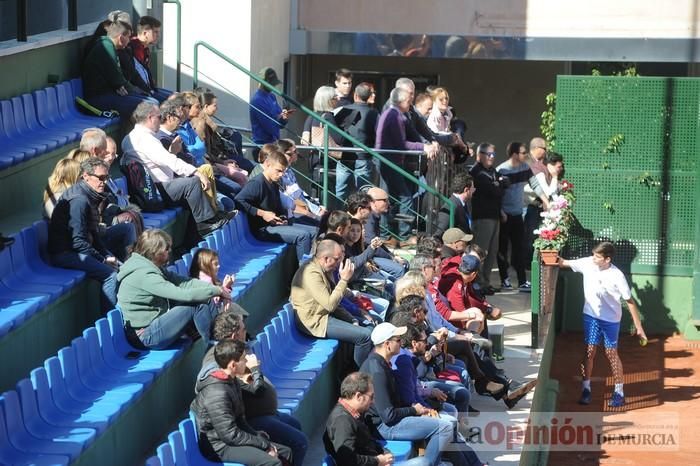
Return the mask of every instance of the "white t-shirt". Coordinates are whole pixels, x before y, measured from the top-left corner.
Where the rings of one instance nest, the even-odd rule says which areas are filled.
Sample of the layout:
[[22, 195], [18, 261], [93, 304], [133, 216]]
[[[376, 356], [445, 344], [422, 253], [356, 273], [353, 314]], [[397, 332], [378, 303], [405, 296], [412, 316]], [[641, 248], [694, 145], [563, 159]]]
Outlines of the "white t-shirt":
[[585, 299], [583, 312], [598, 319], [611, 322], [620, 322], [622, 313], [620, 299], [627, 300], [631, 298], [631, 292], [625, 276], [616, 266], [611, 264], [609, 268], [602, 270], [593, 262], [593, 256], [569, 261], [572, 270], [583, 274], [583, 283]]

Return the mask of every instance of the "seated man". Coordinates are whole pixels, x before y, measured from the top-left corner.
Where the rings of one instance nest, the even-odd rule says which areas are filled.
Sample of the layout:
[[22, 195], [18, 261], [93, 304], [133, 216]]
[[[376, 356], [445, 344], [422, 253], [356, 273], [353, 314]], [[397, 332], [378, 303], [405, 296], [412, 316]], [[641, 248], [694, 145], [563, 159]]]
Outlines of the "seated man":
[[222, 462], [241, 463], [252, 466], [282, 466], [281, 458], [288, 462], [292, 460], [291, 450], [286, 446], [272, 442], [262, 431], [256, 431], [247, 421], [239, 377], [245, 373], [246, 365], [245, 344], [241, 341], [226, 339], [219, 342], [214, 348], [214, 357], [219, 369], [196, 383], [197, 396], [191, 405], [191, 410], [195, 413], [198, 429], [199, 447], [203, 455], [212, 462]]
[[448, 228], [442, 235], [443, 246], [441, 252], [441, 259], [448, 259], [457, 256], [461, 256], [466, 250], [467, 246], [473, 238], [473, 234], [468, 234], [458, 228]]
[[[300, 330], [309, 335], [319, 338], [330, 338], [355, 344], [354, 359], [358, 367], [362, 364], [371, 350], [371, 343], [370, 339], [371, 329], [359, 326], [359, 321], [339, 305], [343, 297], [351, 297], [352, 294], [347, 287], [355, 269], [350, 261], [344, 260], [343, 249], [335, 240], [325, 239], [318, 243], [313, 259], [299, 268], [292, 279], [290, 301], [294, 308], [296, 316], [296, 322]], [[341, 263], [338, 283], [334, 281], [333, 275]]]
[[217, 286], [195, 278], [185, 277], [169, 271], [165, 267], [169, 260], [172, 240], [166, 232], [158, 229], [148, 229], [141, 234], [129, 259], [121, 266], [118, 276], [119, 283], [118, 300], [126, 325], [126, 333], [134, 346], [156, 349], [163, 349], [168, 347], [186, 333], [186, 328], [194, 325], [204, 341], [209, 341], [211, 323], [219, 308], [212, 300], [216, 296], [230, 300], [229, 290], [223, 286]]
[[437, 311], [444, 312], [443, 317], [458, 326], [479, 334], [484, 329], [484, 315], [480, 309], [470, 306], [467, 296], [467, 284], [471, 282], [476, 278], [477, 272], [473, 267], [478, 267], [480, 262], [476, 257], [469, 255], [465, 256], [456, 256], [445, 261], [442, 265], [441, 275], [436, 288], [446, 297], [449, 303], [449, 308], [439, 306]]
[[[380, 188], [374, 187], [366, 191], [370, 199], [370, 208], [371, 212], [364, 224], [364, 236], [366, 244], [370, 244], [371, 240], [376, 237], [381, 237], [380, 225], [381, 221], [381, 216], [385, 214], [389, 211], [390, 202], [388, 193]], [[405, 272], [404, 266], [406, 262], [401, 258], [393, 255], [386, 247], [382, 247], [377, 252], [375, 260], [378, 267], [395, 278], [400, 278]], [[385, 241], [385, 245], [396, 247], [398, 243], [394, 237]]]
[[360, 372], [355, 372], [348, 375], [343, 381], [340, 388], [340, 398], [328, 417], [323, 438], [324, 445], [327, 453], [334, 459], [336, 466], [349, 466], [368, 465], [387, 466], [392, 464], [406, 466], [421, 466], [429, 464], [425, 457], [418, 457], [405, 462], [395, 463], [391, 452], [383, 448], [370, 425], [367, 413], [373, 401], [374, 389], [370, 375]]
[[167, 99], [172, 93], [172, 91], [156, 87], [156, 83], [150, 70], [151, 55], [150, 46], [154, 45], [158, 42], [161, 30], [161, 23], [158, 19], [151, 16], [141, 16], [136, 27], [136, 35], [132, 37], [127, 46], [118, 51], [120, 65], [130, 83], [139, 88], [140, 90], [161, 102]]
[[105, 183], [109, 177], [107, 164], [97, 158], [91, 158], [81, 164], [81, 179], [75, 184], [64, 191], [54, 209], [49, 225], [49, 235], [48, 248], [53, 266], [84, 270], [89, 278], [99, 281], [102, 287], [102, 310], [106, 312], [116, 307], [117, 271], [120, 262], [105, 246], [98, 228], [100, 221], [98, 207], [105, 198]]
[[[360, 371], [369, 374], [372, 378], [375, 390], [374, 401], [369, 411], [371, 422], [381, 436], [388, 440], [425, 440], [426, 444], [424, 456], [430, 466], [439, 464], [441, 457], [453, 439], [453, 421], [432, 416], [431, 410], [419, 403], [408, 406], [402, 406], [396, 380], [391, 367], [391, 358], [398, 354], [401, 347], [401, 336], [407, 332], [407, 327], [398, 327], [386, 322], [376, 326], [371, 336], [375, 351], [371, 353], [361, 367]], [[463, 451], [452, 451], [443, 455], [455, 466], [482, 464], [471, 449]]]
[[117, 110], [125, 123], [139, 103], [146, 101], [157, 103], [157, 101], [146, 93], [129, 82], [122, 72], [117, 55], [117, 51], [124, 48], [128, 43], [132, 28], [127, 22], [116, 21], [109, 24], [106, 28], [106, 35], [97, 39], [87, 52], [82, 67], [83, 88], [86, 102], [102, 111]]
[[[308, 439], [301, 429], [300, 423], [292, 416], [278, 411], [277, 392], [274, 385], [264, 376], [257, 358], [249, 349], [246, 356], [247, 364], [247, 370], [239, 380], [242, 391], [243, 402], [249, 424], [256, 430], [267, 432], [270, 440], [290, 447], [293, 454], [293, 466], [302, 466], [308, 446]], [[231, 339], [245, 342], [246, 336], [246, 327], [244, 318], [250, 315], [240, 305], [231, 302], [227, 311], [223, 311], [215, 317], [211, 329], [211, 337], [216, 342]], [[209, 375], [219, 369], [214, 358], [215, 346], [212, 346], [205, 355], [197, 380], [202, 383]]]
[[203, 236], [210, 233], [226, 224], [229, 218], [218, 214], [213, 208], [206, 196], [205, 192], [209, 185], [209, 179], [193, 166], [181, 160], [174, 154], [180, 151], [177, 143], [170, 147], [174, 153], [167, 151], [156, 137], [160, 124], [160, 111], [157, 105], [145, 101], [137, 107], [133, 114], [133, 118], [136, 124], [134, 128], [122, 141], [124, 163], [134, 160], [138, 161], [149, 171], [166, 203], [172, 206], [178, 205], [182, 200], [186, 201], [197, 225], [198, 233]]
[[245, 212], [248, 218], [251, 231], [259, 240], [274, 242], [282, 242], [296, 245], [297, 260], [301, 262], [305, 254], [310, 252], [313, 239], [318, 229], [308, 225], [294, 223], [293, 219], [287, 220], [288, 211], [283, 205], [278, 183], [289, 165], [284, 154], [278, 150], [271, 150], [264, 162], [262, 175], [250, 179], [235, 199], [241, 211]]

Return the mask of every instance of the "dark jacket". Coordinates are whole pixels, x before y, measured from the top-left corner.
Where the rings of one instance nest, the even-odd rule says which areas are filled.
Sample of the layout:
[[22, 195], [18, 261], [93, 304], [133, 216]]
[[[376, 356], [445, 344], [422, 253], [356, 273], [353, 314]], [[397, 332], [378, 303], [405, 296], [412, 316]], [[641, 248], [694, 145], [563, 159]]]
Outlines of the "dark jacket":
[[[456, 195], [452, 194], [450, 197], [450, 202], [455, 206], [454, 217], [454, 227], [458, 228], [470, 235], [472, 232], [469, 222], [471, 216], [468, 206], [462, 204], [460, 200]], [[434, 236], [439, 237], [449, 228], [449, 206], [445, 203], [438, 213], [437, 227]]]
[[[344, 108], [359, 112], [360, 117], [355, 123], [349, 126], [346, 130], [349, 134], [370, 148], [374, 147], [376, 135], [376, 129], [379, 117], [379, 112], [365, 103], [359, 103], [348, 104]], [[357, 158], [361, 160], [370, 158], [369, 154], [363, 152], [357, 154]]]
[[497, 172], [493, 167], [488, 169], [480, 163], [476, 163], [469, 172], [473, 179], [476, 190], [473, 195], [472, 202], [472, 213], [473, 219], [500, 219], [501, 199], [503, 195], [503, 188]]
[[84, 92], [86, 98], [92, 97], [104, 94], [114, 94], [117, 89], [124, 86], [129, 93], [138, 94], [144, 94], [141, 90], [129, 82], [123, 74], [117, 55], [117, 51], [111, 38], [104, 36], [97, 40], [85, 57], [82, 68], [82, 73]]
[[270, 446], [270, 441], [261, 435], [247, 423], [241, 389], [237, 379], [230, 377], [223, 371], [215, 371], [203, 380], [198, 380], [196, 388], [198, 393], [191, 405], [191, 410], [195, 413], [199, 434], [199, 446], [203, 454], [211, 460], [217, 460], [226, 446], [248, 446], [267, 451]]
[[50, 254], [58, 254], [64, 252], [74, 252], [88, 255], [101, 262], [107, 257], [112, 256], [105, 246], [100, 238], [99, 229], [100, 216], [98, 208], [105, 198], [104, 194], [96, 192], [84, 180], [80, 180], [75, 184], [64, 191], [54, 209], [49, 226], [49, 242], [48, 246]]
[[361, 366], [360, 371], [371, 375], [375, 391], [374, 401], [369, 410], [368, 415], [371, 420], [372, 425], [377, 426], [383, 423], [388, 426], [392, 426], [396, 424], [406, 417], [413, 416], [417, 416], [416, 410], [411, 406], [403, 407], [398, 394], [398, 389], [394, 375], [391, 368], [385, 359], [375, 352], [372, 352]]
[[362, 415], [357, 419], [352, 416], [339, 402], [331, 412], [327, 420], [323, 440], [326, 452], [333, 457], [337, 466], [378, 466], [377, 456], [384, 453], [384, 450], [377, 440], [377, 436], [372, 434], [371, 420], [366, 415]]
[[[151, 53], [137, 38], [132, 38], [129, 44], [123, 49], [117, 51], [120, 65], [125, 78], [132, 84], [150, 95], [155, 88], [155, 82], [152, 76], [148, 65], [139, 60], [140, 65], [145, 69], [146, 75], [146, 80], [137, 72], [135, 60], [138, 58], [134, 55], [144, 56]], [[135, 49], [137, 49], [137, 53], [135, 55]]]
[[249, 180], [240, 192], [236, 195], [235, 200], [240, 210], [247, 214], [251, 230], [254, 232], [268, 225], [262, 218], [256, 215], [259, 209], [273, 212], [277, 215], [286, 215], [286, 211], [283, 207], [281, 202], [280, 193], [278, 185], [267, 180], [262, 173], [261, 174]]

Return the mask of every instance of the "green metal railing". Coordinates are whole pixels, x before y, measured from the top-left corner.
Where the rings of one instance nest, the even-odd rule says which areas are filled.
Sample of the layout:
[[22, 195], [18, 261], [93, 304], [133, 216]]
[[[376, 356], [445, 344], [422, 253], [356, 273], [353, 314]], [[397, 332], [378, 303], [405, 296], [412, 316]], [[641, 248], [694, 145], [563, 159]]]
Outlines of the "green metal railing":
[[449, 209], [450, 225], [454, 225], [455, 207], [449, 198], [423, 182], [404, 169], [367, 146], [332, 123], [325, 120], [316, 113], [293, 98], [280, 91], [208, 43], [203, 41], [198, 41], [194, 43], [193, 64], [193, 88], [199, 87], [199, 48], [203, 47], [255, 81], [261, 86], [300, 110], [309, 117], [318, 122], [323, 124], [324, 132], [322, 154], [323, 152], [323, 203], [327, 206], [329, 193], [328, 188], [329, 158], [329, 131], [332, 130], [350, 143], [369, 154], [378, 161], [394, 170], [398, 175], [402, 176], [420, 188], [440, 199]]
[[181, 90], [181, 27], [182, 23], [181, 16], [181, 12], [182, 8], [179, 0], [163, 0], [163, 3], [170, 3], [176, 5], [177, 12], [177, 16], [176, 21], [177, 21], [176, 30], [177, 35], [176, 42], [176, 89], [179, 93]]

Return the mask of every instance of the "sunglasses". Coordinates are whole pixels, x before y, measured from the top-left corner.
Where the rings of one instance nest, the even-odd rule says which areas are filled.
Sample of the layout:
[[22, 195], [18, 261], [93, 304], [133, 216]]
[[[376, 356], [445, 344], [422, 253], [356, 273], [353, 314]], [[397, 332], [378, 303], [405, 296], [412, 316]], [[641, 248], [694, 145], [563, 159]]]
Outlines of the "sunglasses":
[[96, 178], [100, 181], [104, 182], [108, 180], [109, 179], [109, 175], [102, 175], [100, 176], [92, 174], [89, 174], [89, 176]]

